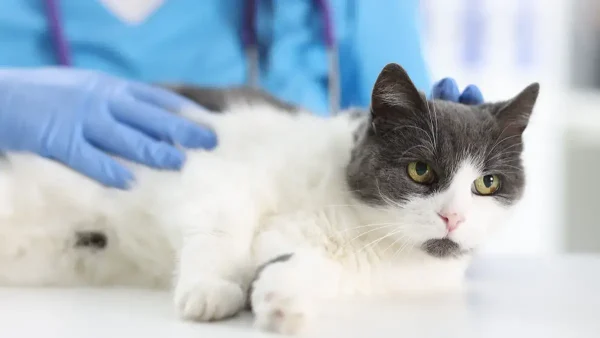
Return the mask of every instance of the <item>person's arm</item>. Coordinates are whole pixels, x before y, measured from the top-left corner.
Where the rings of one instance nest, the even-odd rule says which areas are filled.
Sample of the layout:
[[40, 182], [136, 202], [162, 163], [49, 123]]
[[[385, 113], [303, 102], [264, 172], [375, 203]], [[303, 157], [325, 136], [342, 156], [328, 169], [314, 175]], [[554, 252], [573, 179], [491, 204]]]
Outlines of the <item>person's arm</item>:
[[188, 106], [200, 108], [186, 99], [169, 91], [91, 71], [59, 68], [42, 68], [38, 69], [0, 69], [0, 152], [31, 152], [58, 161], [103, 184], [118, 188], [126, 188], [134, 178], [130, 171], [113, 159], [110, 154], [156, 168], [175, 170], [180, 169], [185, 160], [184, 154], [175, 145], [193, 148], [214, 148], [217, 140], [213, 132], [192, 123], [169, 112], [182, 110]]

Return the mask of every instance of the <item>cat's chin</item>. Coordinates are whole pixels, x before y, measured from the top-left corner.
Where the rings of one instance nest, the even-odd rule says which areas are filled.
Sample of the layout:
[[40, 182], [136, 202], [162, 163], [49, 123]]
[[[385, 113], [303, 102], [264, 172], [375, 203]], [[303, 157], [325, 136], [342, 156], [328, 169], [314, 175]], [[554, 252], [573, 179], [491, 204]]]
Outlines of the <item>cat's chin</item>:
[[455, 258], [460, 257], [469, 253], [469, 250], [466, 250], [454, 241], [448, 238], [438, 238], [434, 239], [430, 239], [423, 243], [421, 247], [426, 253], [434, 257], [439, 258]]

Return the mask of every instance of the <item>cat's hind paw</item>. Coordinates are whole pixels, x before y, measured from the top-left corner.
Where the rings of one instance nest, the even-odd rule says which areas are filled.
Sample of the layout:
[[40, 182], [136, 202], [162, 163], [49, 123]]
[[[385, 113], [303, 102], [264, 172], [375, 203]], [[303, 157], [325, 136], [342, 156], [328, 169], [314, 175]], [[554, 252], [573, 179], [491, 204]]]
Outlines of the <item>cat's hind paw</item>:
[[217, 278], [211, 279], [203, 279], [195, 283], [188, 284], [180, 283], [176, 286], [174, 298], [176, 307], [181, 317], [186, 320], [203, 321], [211, 321], [223, 319], [237, 314], [243, 307], [245, 303], [245, 296], [243, 290], [239, 285], [223, 279]]

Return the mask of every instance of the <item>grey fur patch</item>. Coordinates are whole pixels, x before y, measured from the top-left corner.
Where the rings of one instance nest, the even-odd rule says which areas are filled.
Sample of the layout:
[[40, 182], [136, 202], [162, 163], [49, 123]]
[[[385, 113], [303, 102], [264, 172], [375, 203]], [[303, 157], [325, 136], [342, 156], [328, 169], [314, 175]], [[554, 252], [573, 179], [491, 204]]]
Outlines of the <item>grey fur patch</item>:
[[268, 267], [274, 264], [278, 263], [282, 263], [287, 261], [291, 259], [294, 253], [289, 253], [287, 254], [283, 254], [274, 258], [259, 266], [251, 283], [250, 284], [250, 288], [248, 293], [247, 306], [248, 309], [252, 309], [251, 296], [254, 290], [254, 283], [259, 279], [262, 272]]
[[80, 248], [89, 248], [97, 250], [105, 249], [108, 244], [108, 240], [107, 236], [103, 232], [97, 231], [87, 231], [85, 232], [76, 232], [75, 237], [76, 235], [75, 247]]
[[463, 253], [459, 245], [455, 242], [449, 239], [446, 238], [442, 239], [431, 239], [425, 242], [422, 246], [423, 250], [429, 254], [434, 257], [441, 258], [455, 257], [459, 256]]
[[272, 106], [289, 113], [298, 113], [299, 109], [295, 106], [278, 99], [262, 90], [249, 87], [215, 88], [200, 87], [189, 85], [164, 85], [162, 86], [181, 95], [191, 100], [209, 110], [215, 112], [222, 112], [228, 109], [232, 103], [263, 104]]
[[255, 277], [253, 281], [256, 281], [259, 277], [261, 273], [264, 269], [270, 265], [277, 263], [284, 262], [288, 261], [293, 255], [292, 253], [287, 253], [289, 254], [283, 254], [272, 259], [260, 266], [257, 270]]

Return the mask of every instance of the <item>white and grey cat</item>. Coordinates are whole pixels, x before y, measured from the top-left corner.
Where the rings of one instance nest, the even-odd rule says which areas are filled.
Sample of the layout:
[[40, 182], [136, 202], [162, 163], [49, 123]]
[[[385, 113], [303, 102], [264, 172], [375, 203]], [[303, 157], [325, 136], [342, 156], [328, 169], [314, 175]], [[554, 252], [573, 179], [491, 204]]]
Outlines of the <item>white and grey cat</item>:
[[213, 106], [222, 113], [183, 112], [189, 118], [215, 128], [220, 144], [214, 151], [187, 151], [187, 163], [181, 172], [162, 172], [136, 166], [136, 186], [126, 192], [105, 188], [52, 161], [26, 154], [8, 154], [0, 173], [0, 286], [81, 286], [122, 285], [173, 288], [175, 308], [184, 319], [208, 321], [229, 317], [241, 311], [249, 301], [258, 327], [281, 333], [296, 333], [310, 323], [323, 300], [360, 295], [383, 295], [407, 292], [445, 290], [460, 287], [471, 253], [503, 222], [521, 196], [525, 182], [521, 160], [522, 138], [540, 88], [535, 83], [507, 102], [469, 106], [443, 101], [426, 101], [401, 67], [392, 63], [384, 68], [374, 87], [370, 114], [343, 114], [326, 120], [268, 99], [236, 100], [225, 92], [213, 91]]

